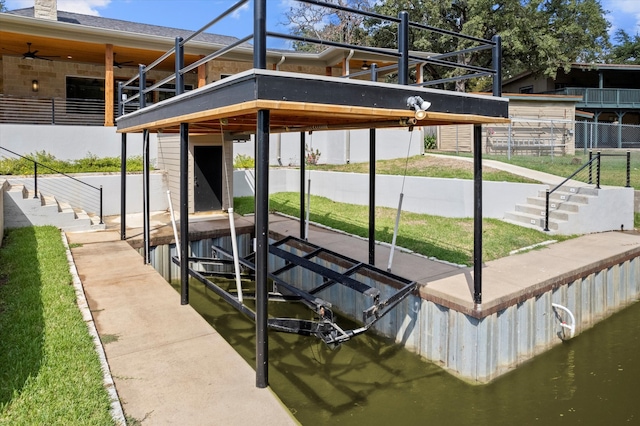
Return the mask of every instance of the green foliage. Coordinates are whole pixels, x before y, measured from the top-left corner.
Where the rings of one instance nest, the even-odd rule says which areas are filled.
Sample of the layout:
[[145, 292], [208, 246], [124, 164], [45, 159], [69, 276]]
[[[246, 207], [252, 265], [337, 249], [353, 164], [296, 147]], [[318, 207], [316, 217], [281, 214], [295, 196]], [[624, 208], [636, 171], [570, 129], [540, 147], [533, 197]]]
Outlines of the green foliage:
[[103, 383], [101, 367], [90, 335], [78, 308], [60, 232], [55, 227], [31, 227], [8, 230], [0, 252], [0, 327], [2, 334], [0, 344], [0, 424], [28, 425], [43, 424], [113, 424], [109, 411], [110, 407], [109, 397]]
[[625, 64], [640, 64], [640, 35], [636, 34], [633, 38], [622, 29], [619, 29], [615, 34], [615, 39], [618, 44], [614, 46], [611, 52], [610, 61], [614, 63]]
[[[24, 155], [28, 158], [12, 158], [4, 157], [0, 158], [0, 175], [34, 175], [34, 163], [28, 159], [34, 160], [39, 163], [38, 168], [38, 174], [51, 174], [59, 172], [64, 173], [110, 172], [119, 172], [121, 169], [121, 162], [120, 157], [106, 157], [100, 158], [93, 154], [89, 153], [87, 157], [81, 159], [68, 161], [58, 159], [54, 156], [44, 151], [36, 151], [35, 153]], [[143, 171], [143, 160], [141, 155], [127, 158], [127, 172]]]
[[432, 150], [437, 149], [437, 139], [435, 135], [425, 135], [424, 138], [424, 149], [427, 150]]
[[251, 156], [241, 154], [237, 154], [235, 158], [234, 159], [234, 163], [233, 165], [235, 169], [251, 169], [255, 167], [255, 162], [254, 158], [250, 157]]
[[[375, 5], [375, 12], [395, 17], [401, 9], [408, 11], [410, 21], [424, 23], [446, 30], [490, 40], [495, 35], [501, 35], [503, 50], [503, 74], [506, 79], [525, 71], [554, 77], [560, 68], [567, 70], [574, 61], [590, 62], [602, 60], [609, 45], [608, 30], [610, 25], [598, 0], [556, 0], [552, 1], [530, 0], [437, 0], [426, 1], [397, 0], [386, 0]], [[439, 35], [425, 30], [412, 30], [410, 36], [410, 49], [441, 53], [450, 52], [472, 47], [473, 43], [446, 35]], [[395, 25], [369, 20], [367, 24], [370, 34], [377, 46], [392, 48], [396, 46], [396, 32]], [[491, 66], [491, 50], [485, 50], [457, 56], [458, 63]], [[459, 75], [462, 71], [430, 64], [424, 68], [429, 79], [437, 79]], [[471, 82], [470, 87], [477, 89], [487, 85], [488, 79], [478, 82]], [[465, 90], [464, 82], [456, 82], [456, 90]]]

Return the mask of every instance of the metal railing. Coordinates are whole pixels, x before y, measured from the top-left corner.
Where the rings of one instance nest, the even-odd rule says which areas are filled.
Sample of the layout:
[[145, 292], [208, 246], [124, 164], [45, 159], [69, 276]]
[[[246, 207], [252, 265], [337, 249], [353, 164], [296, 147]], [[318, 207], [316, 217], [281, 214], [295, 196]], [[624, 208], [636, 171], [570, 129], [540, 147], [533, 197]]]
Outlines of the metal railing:
[[105, 102], [100, 100], [80, 99], [45, 98], [31, 98], [0, 95], [0, 123], [5, 124], [81, 125], [86, 126], [103, 126], [105, 121]]
[[[94, 186], [79, 179], [54, 169], [31, 158], [21, 155], [1, 146], [0, 156], [5, 158], [14, 159], [21, 159], [33, 164], [33, 179], [16, 176], [14, 180], [25, 185], [26, 188], [34, 191], [34, 198], [41, 198], [43, 193], [53, 196], [60, 200], [68, 203], [74, 207], [81, 208], [87, 212], [97, 214], [100, 220], [99, 224], [103, 224], [103, 188]], [[43, 174], [42, 169], [46, 170]]]
[[[600, 189], [601, 167], [601, 157], [626, 157], [626, 183], [625, 187], [631, 187], [630, 181], [631, 163], [630, 150], [623, 154], [611, 153], [604, 154], [598, 151], [595, 154], [589, 150], [589, 160], [572, 174], [555, 187], [546, 191], [545, 216], [545, 224], [544, 231], [549, 231], [549, 227], [550, 195], [570, 181], [578, 181], [585, 182], [590, 185], [593, 185], [595, 180], [595, 189]], [[595, 179], [594, 176], [594, 163], [595, 165]]]
[[[253, 40], [253, 68], [266, 69], [267, 37], [271, 38], [343, 48], [388, 57], [390, 61], [397, 61], [397, 84], [409, 85], [410, 63], [430, 64], [462, 70], [468, 74], [459, 76], [413, 84], [420, 86], [430, 86], [485, 76], [493, 76], [493, 96], [501, 96], [501, 38], [497, 35], [488, 40], [441, 29], [420, 23], [409, 21], [407, 11], [400, 12], [397, 18], [317, 0], [296, 0], [312, 7], [319, 7], [342, 11], [388, 23], [397, 26], [397, 52], [382, 48], [354, 45], [309, 37], [304, 37], [270, 31], [266, 30], [267, 6], [265, 0], [254, 1], [254, 23], [253, 32], [233, 43], [189, 65], [184, 66], [184, 49], [188, 42], [246, 4], [249, 0], [240, 0], [187, 38], [176, 37], [175, 46], [148, 65], [140, 65], [138, 74], [127, 81], [118, 84], [118, 115], [123, 115], [135, 107], [139, 109], [144, 108], [146, 95], [158, 90], [170, 91], [161, 87], [174, 82], [176, 95], [185, 92], [184, 75], [202, 65], [214, 60], [238, 48], [246, 49], [249, 41]], [[473, 46], [454, 52], [430, 53], [420, 56], [409, 52], [409, 33], [410, 29], [463, 39]], [[173, 55], [175, 59], [175, 73], [147, 87], [147, 73]], [[493, 52], [491, 68], [471, 65], [458, 61], [460, 57], [470, 53], [489, 49]], [[124, 92], [135, 93], [130, 96], [123, 96]]]
[[556, 90], [548, 93], [556, 94], [578, 96], [582, 96], [583, 100], [577, 103], [577, 106], [584, 107], [617, 107], [640, 108], [640, 89], [599, 88], [584, 88], [568, 87], [562, 89]]

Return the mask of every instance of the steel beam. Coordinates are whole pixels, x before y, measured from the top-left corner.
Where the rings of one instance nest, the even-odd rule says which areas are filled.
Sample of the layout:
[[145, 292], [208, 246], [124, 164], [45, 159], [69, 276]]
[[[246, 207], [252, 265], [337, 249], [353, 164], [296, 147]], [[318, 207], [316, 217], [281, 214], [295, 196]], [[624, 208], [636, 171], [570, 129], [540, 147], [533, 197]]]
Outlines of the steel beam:
[[479, 310], [482, 302], [482, 217], [483, 213], [482, 206], [482, 125], [474, 125], [473, 139], [474, 147], [474, 251], [473, 255], [474, 265], [474, 304], [476, 309]]
[[[181, 123], [180, 126], [180, 251], [180, 260], [188, 259], [189, 253], [189, 231], [188, 208], [189, 201], [188, 192], [189, 169], [188, 165], [189, 143], [189, 127], [188, 123]], [[181, 305], [189, 304], [189, 289], [188, 285], [189, 281], [188, 261], [183, 261], [180, 267], [181, 299]]]

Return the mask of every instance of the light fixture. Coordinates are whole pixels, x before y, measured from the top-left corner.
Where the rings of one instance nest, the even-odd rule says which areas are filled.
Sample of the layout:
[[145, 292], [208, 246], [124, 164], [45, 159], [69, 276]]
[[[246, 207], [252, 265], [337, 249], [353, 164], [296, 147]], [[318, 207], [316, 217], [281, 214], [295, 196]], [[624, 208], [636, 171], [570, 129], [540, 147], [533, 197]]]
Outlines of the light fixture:
[[31, 87], [33, 92], [38, 92], [39, 90], [39, 84], [38, 80], [34, 79], [33, 81], [32, 79], [32, 85]]
[[366, 61], [367, 60], [363, 61], [363, 63], [361, 67], [362, 70], [368, 70], [370, 69], [370, 65], [366, 63], [368, 62]]
[[425, 119], [427, 115], [426, 110], [430, 108], [431, 104], [430, 102], [424, 100], [419, 96], [410, 96], [407, 100], [407, 106], [415, 110], [415, 118], [419, 120]]

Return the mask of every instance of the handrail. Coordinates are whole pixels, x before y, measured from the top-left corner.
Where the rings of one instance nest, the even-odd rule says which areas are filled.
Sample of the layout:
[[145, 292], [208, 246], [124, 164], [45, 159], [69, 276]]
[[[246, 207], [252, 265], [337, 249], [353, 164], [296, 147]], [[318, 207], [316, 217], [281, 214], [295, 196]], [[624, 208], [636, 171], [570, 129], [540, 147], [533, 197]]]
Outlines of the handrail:
[[[445, 83], [489, 75], [493, 77], [493, 96], [501, 96], [500, 80], [501, 76], [501, 38], [496, 35], [490, 40], [459, 33], [408, 20], [408, 12], [401, 12], [398, 17], [393, 17], [319, 0], [296, 0], [302, 3], [350, 13], [397, 24], [399, 44], [398, 51], [366, 46], [359, 46], [338, 42], [275, 32], [266, 30], [266, 26], [263, 21], [266, 17], [266, 4], [260, 5], [260, 9], [254, 9], [254, 20], [263, 24], [254, 26], [253, 33], [189, 65], [184, 66], [184, 46], [194, 38], [246, 4], [249, 0], [240, 0], [201, 28], [184, 39], [177, 37], [175, 45], [148, 66], [140, 65], [138, 74], [123, 84], [122, 87], [127, 87], [135, 81], [144, 82], [146, 73], [170, 56], [175, 53], [176, 57], [176, 68], [173, 75], [150, 87], [140, 83], [138, 89], [138, 94], [130, 96], [126, 99], [118, 98], [119, 111], [125, 111], [122, 107], [140, 97], [139, 108], [144, 108], [143, 95], [152, 91], [168, 81], [176, 80], [176, 95], [184, 91], [178, 86], [183, 84], [180, 76], [209, 61], [213, 60], [254, 38], [253, 46], [254, 58], [266, 57], [266, 37], [279, 38], [288, 40], [354, 50], [386, 56], [398, 59], [398, 83], [408, 84], [408, 63], [430, 63], [441, 66], [461, 69], [471, 72], [464, 75], [416, 84], [424, 86]], [[408, 50], [408, 36], [410, 28], [425, 30], [474, 42], [482, 45], [461, 49], [457, 51], [431, 55], [422, 57], [410, 54]], [[487, 49], [493, 50], [491, 68], [470, 65], [445, 59]], [[265, 67], [263, 63], [257, 66], [254, 61], [254, 67]]]
[[[590, 167], [590, 176], [591, 174], [591, 166], [594, 161], [597, 163], [597, 180], [596, 189], [600, 189], [600, 152], [597, 152], [596, 156], [592, 158], [586, 163], [579, 168], [572, 174], [557, 185], [551, 190], [547, 189], [546, 194], [545, 219], [545, 226], [544, 231], [549, 231], [549, 205], [550, 195], [574, 177], [581, 171], [585, 169], [586, 167]], [[591, 175], [590, 180], [591, 182]]]
[[56, 174], [61, 175], [83, 185], [87, 186], [99, 192], [99, 212], [100, 224], [103, 224], [103, 190], [102, 186], [98, 187], [91, 185], [65, 173], [59, 171], [48, 166], [33, 159], [19, 154], [9, 149], [0, 146], [0, 150], [1, 149], [10, 153], [25, 160], [30, 161], [34, 164], [34, 189], [35, 193], [34, 198], [38, 198], [38, 166], [43, 167], [55, 173]]

